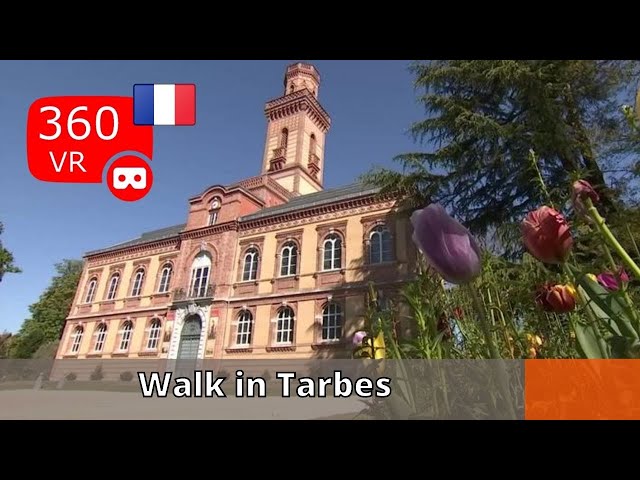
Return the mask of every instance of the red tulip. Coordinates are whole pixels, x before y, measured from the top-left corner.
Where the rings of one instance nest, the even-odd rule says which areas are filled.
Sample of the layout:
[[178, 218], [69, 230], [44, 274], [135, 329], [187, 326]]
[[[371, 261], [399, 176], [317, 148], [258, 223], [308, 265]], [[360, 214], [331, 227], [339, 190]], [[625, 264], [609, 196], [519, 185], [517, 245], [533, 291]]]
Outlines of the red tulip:
[[576, 305], [576, 290], [570, 285], [543, 285], [536, 293], [536, 303], [542, 307], [546, 311], [557, 313], [566, 313], [574, 310]]
[[521, 228], [524, 243], [529, 252], [535, 257], [542, 262], [552, 264], [557, 264], [564, 263], [571, 251], [573, 241], [570, 229], [563, 215], [554, 209], [547, 206], [543, 206], [528, 214], [522, 223]]
[[462, 308], [458, 306], [453, 309], [453, 314], [456, 319], [462, 319], [464, 315], [464, 312]]

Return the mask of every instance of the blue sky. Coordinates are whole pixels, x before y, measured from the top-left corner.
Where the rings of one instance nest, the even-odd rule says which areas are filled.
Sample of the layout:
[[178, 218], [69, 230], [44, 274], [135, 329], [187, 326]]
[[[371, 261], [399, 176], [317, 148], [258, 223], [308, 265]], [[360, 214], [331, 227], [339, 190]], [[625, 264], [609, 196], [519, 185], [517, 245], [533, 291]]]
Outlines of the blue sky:
[[[282, 95], [284, 71], [287, 65], [300, 60], [236, 61], [0, 61], [0, 219], [6, 228], [0, 239], [13, 254], [23, 274], [6, 274], [0, 285], [0, 330], [16, 331], [28, 314], [28, 306], [36, 301], [54, 274], [54, 264], [65, 258], [81, 258], [84, 252], [134, 238], [142, 232], [185, 222], [187, 210], [187, 199], [214, 184], [226, 184], [259, 174], [264, 145], [266, 121], [263, 111], [265, 101]], [[85, 185], [44, 183], [32, 178], [27, 167], [25, 145], [27, 112], [31, 103], [41, 97], [63, 95], [130, 95], [134, 83], [195, 83], [197, 87], [197, 125], [193, 127], [154, 127], [154, 184], [150, 193], [141, 201], [130, 203], [117, 200], [103, 184]], [[320, 61], [306, 60], [317, 66], [322, 76], [319, 99], [332, 118], [325, 151], [325, 189], [351, 182], [373, 165], [393, 165], [391, 160], [394, 155], [415, 149], [415, 145], [406, 132], [411, 123], [423, 115], [417, 103], [406, 61]]]

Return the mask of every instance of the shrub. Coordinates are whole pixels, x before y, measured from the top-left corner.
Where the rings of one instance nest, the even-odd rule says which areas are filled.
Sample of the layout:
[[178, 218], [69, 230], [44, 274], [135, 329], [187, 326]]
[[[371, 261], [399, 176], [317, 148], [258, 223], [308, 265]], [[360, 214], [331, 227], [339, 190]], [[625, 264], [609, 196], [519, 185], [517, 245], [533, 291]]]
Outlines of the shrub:
[[66, 374], [64, 378], [68, 381], [74, 381], [77, 379], [77, 375], [74, 372], [70, 372]]
[[133, 373], [129, 371], [125, 371], [120, 374], [120, 380], [126, 382], [128, 382], [132, 380], [133, 378]]

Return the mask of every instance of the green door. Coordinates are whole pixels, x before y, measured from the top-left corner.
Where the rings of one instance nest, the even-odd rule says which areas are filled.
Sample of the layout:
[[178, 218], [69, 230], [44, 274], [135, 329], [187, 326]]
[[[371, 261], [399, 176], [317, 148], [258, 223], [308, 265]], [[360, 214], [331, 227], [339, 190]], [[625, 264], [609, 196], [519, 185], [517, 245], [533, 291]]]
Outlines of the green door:
[[192, 315], [186, 319], [181, 332], [180, 343], [178, 353], [178, 359], [196, 359], [197, 357], [201, 333], [201, 321], [199, 315]]
[[192, 315], [187, 318], [182, 329], [177, 357], [178, 369], [180, 376], [191, 375], [195, 368], [201, 336], [201, 318], [197, 315]]

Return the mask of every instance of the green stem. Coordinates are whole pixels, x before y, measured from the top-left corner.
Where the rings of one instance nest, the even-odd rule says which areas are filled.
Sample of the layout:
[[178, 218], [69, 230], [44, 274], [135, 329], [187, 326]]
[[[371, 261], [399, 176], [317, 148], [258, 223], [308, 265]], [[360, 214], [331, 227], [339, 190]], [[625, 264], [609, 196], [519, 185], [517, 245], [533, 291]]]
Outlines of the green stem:
[[619, 268], [606, 245], [603, 245], [603, 250], [610, 264], [614, 276], [618, 285], [619, 291], [624, 303], [624, 307], [627, 313], [633, 321], [633, 326], [636, 332], [637, 336], [640, 336], [640, 321], [631, 299], [628, 294], [626, 287], [622, 281], [619, 274], [618, 275]]
[[537, 158], [534, 151], [530, 149], [529, 156], [537, 176], [538, 181], [542, 191], [550, 207], [555, 208], [551, 199], [551, 197], [547, 189], [537, 162]]
[[631, 271], [636, 278], [640, 280], [640, 268], [633, 260], [620, 244], [606, 224], [604, 218], [599, 213], [593, 204], [590, 198], [586, 198], [585, 202], [588, 208], [589, 215], [594, 221], [596, 226], [606, 241], [621, 258], [624, 263]]
[[479, 297], [476, 289], [473, 284], [469, 284], [468, 289], [480, 320], [481, 328], [490, 353], [490, 358], [498, 360], [498, 385], [499, 389], [507, 408], [510, 418], [516, 419], [516, 415], [511, 398], [507, 372], [505, 368], [504, 362], [501, 358], [496, 345], [495, 345], [482, 300]]
[[469, 284], [469, 291], [476, 311], [479, 317], [481, 329], [490, 354], [490, 358], [495, 359], [500, 359], [501, 357], [493, 339], [494, 340], [486, 313], [484, 305], [475, 288], [472, 284]]

